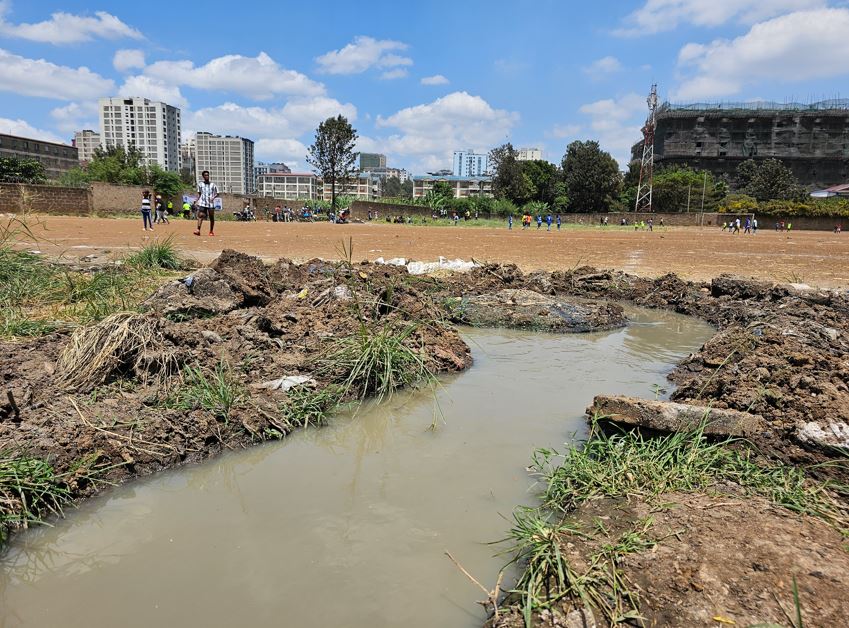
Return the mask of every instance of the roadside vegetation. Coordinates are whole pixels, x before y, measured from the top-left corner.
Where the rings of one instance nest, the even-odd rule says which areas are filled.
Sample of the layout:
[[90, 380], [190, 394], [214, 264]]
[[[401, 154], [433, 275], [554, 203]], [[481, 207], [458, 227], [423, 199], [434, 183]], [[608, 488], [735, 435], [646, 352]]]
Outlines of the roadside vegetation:
[[[673, 493], [725, 493], [740, 497], [757, 496], [793, 512], [819, 518], [849, 539], [849, 487], [811, 480], [801, 468], [785, 466], [761, 466], [743, 443], [709, 441], [701, 429], [654, 438], [646, 437], [636, 430], [622, 431], [600, 423], [603, 417], [595, 417], [587, 441], [561, 455], [547, 448], [535, 452], [531, 469], [543, 485], [540, 507], [517, 509], [509, 539], [511, 553], [521, 572], [509, 602], [519, 603], [526, 625], [531, 626], [533, 614], [570, 600], [576, 608], [591, 607], [611, 625], [641, 619], [638, 589], [629, 581], [620, 566], [626, 555], [650, 549], [662, 541], [652, 529], [652, 517], [629, 522], [615, 531], [599, 519], [590, 524], [580, 516], [580, 506], [600, 500], [640, 500], [663, 509], [664, 496]], [[570, 559], [568, 549], [574, 542], [593, 549], [581, 562]]]

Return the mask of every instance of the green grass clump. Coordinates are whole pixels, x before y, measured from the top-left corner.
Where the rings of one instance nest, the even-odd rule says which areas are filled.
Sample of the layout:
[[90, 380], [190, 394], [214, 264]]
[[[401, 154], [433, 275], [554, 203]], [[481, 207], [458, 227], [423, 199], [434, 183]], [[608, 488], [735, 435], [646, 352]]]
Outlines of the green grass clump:
[[[748, 448], [732, 447], [734, 440], [716, 442], [704, 437], [703, 428], [654, 438], [645, 436], [637, 430], [603, 431], [595, 417], [586, 442], [562, 455], [550, 449], [541, 449], [534, 454], [532, 470], [545, 484], [541, 507], [520, 509], [514, 515], [515, 522], [510, 534], [514, 561], [525, 565], [514, 592], [521, 596], [526, 625], [530, 625], [533, 612], [546, 608], [565, 598], [599, 611], [611, 625], [630, 620], [639, 620], [639, 599], [619, 566], [625, 555], [649, 549], [658, 541], [647, 536], [652, 520], [638, 522], [613, 539], [602, 524], [595, 531], [583, 530], [573, 514], [580, 505], [590, 500], [605, 498], [641, 498], [650, 502], [672, 492], [707, 492], [731, 485], [744, 494], [758, 496], [794, 512], [819, 518], [849, 538], [849, 487], [830, 482], [818, 482], [808, 478], [803, 469], [779, 465], [762, 466], [754, 462]], [[561, 552], [570, 536], [592, 541], [597, 550], [589, 556], [579, 571]]]
[[55, 474], [52, 466], [43, 460], [8, 451], [0, 451], [0, 545], [5, 544], [10, 530], [28, 527], [32, 524], [41, 523], [47, 516], [61, 514], [63, 505], [69, 501], [70, 497], [68, 490]]
[[[803, 469], [783, 465], [764, 467], [752, 462], [750, 450], [728, 447], [733, 441], [710, 442], [701, 428], [690, 432], [679, 432], [660, 437], [646, 437], [636, 429], [605, 433], [594, 418], [589, 437], [582, 447], [572, 449], [562, 457], [552, 450], [540, 449], [534, 455], [534, 471], [543, 477], [547, 486], [543, 499], [545, 506], [568, 513], [585, 501], [600, 497], [621, 497], [636, 496], [648, 498], [668, 492], [708, 490], [721, 483], [732, 482], [748, 493], [761, 496], [792, 511], [822, 518], [843, 533], [849, 536], [849, 509], [841, 504], [837, 494], [849, 495], [849, 488], [832, 483], [820, 483], [809, 480]], [[558, 457], [563, 459], [561, 464], [552, 464]]]
[[183, 263], [181, 258], [173, 241], [173, 235], [170, 235], [163, 240], [156, 241], [146, 246], [138, 252], [126, 258], [126, 264], [141, 269], [155, 269], [178, 270], [182, 268]]
[[337, 408], [340, 402], [342, 394], [341, 387], [332, 385], [321, 389], [313, 389], [303, 386], [298, 386], [287, 392], [288, 399], [281, 407], [282, 420], [291, 428], [312, 426], [317, 427], [324, 425], [330, 416]]
[[400, 387], [412, 385], [433, 375], [427, 370], [422, 354], [410, 348], [404, 344], [417, 328], [414, 323], [397, 332], [388, 325], [373, 328], [362, 323], [357, 333], [337, 340], [331, 349], [321, 361], [321, 372], [341, 375], [344, 394], [352, 392], [360, 399], [374, 395], [379, 401]]
[[188, 410], [203, 409], [213, 414], [216, 418], [228, 421], [232, 410], [246, 400], [248, 394], [244, 386], [235, 376], [228, 363], [221, 360], [214, 369], [204, 369], [198, 365], [188, 365], [184, 367], [182, 385], [176, 390], [173, 398], [169, 401], [168, 405]]

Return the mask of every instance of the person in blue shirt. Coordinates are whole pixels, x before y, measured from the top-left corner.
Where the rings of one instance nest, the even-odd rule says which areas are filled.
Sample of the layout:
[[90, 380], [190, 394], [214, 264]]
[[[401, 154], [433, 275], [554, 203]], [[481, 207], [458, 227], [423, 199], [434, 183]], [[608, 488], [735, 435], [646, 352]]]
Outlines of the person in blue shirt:
[[546, 217], [547, 231], [551, 232], [551, 227], [553, 222], [553, 218], [551, 214], [548, 214]]
[[511, 213], [509, 216], [508, 214], [508, 230], [512, 230], [513, 222], [513, 217]]
[[559, 213], [556, 217], [556, 222], [557, 230], [560, 231], [561, 227], [561, 216]]
[[541, 215], [537, 215], [536, 219], [538, 231], [541, 228], [543, 219]]

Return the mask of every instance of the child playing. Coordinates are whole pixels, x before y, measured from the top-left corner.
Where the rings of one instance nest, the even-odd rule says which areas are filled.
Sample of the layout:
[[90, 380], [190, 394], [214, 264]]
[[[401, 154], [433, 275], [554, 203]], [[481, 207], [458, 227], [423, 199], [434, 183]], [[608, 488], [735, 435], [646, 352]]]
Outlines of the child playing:
[[143, 221], [143, 230], [147, 231], [149, 226], [150, 231], [153, 231], [153, 225], [151, 217], [151, 195], [148, 190], [144, 190], [143, 195], [141, 210]]

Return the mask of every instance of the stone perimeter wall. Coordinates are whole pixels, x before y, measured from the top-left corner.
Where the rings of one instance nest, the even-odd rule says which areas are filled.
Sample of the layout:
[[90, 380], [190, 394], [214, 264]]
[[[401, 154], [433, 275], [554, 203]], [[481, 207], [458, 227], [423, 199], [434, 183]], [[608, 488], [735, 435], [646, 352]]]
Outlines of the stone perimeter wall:
[[[97, 182], [86, 188], [0, 183], [0, 213], [18, 213], [28, 211], [45, 214], [68, 215], [81, 215], [138, 212], [144, 187], [115, 185]], [[698, 213], [630, 213], [589, 214], [561, 213], [561, 220], [567, 224], [581, 223], [587, 225], [599, 225], [602, 217], [606, 216], [611, 226], [618, 226], [624, 216], [631, 225], [635, 221], [653, 219], [658, 226], [662, 217], [665, 226], [695, 226], [716, 227], [723, 221], [733, 219], [736, 214]], [[419, 216], [430, 217], [432, 211], [426, 207], [410, 205], [397, 205], [354, 200], [351, 209], [353, 218], [366, 220], [368, 211], [379, 211], [379, 222], [384, 222], [387, 215]], [[831, 231], [837, 223], [849, 228], [849, 218], [829, 217], [778, 217], [758, 216], [760, 229], [773, 229], [776, 221], [792, 222], [793, 230], [820, 230]], [[267, 199], [231, 194], [222, 194], [223, 212], [240, 211], [244, 200], [253, 200], [255, 210], [259, 212]], [[182, 204], [182, 197], [172, 198], [176, 211]], [[514, 219], [517, 223], [521, 220], [518, 214]]]

